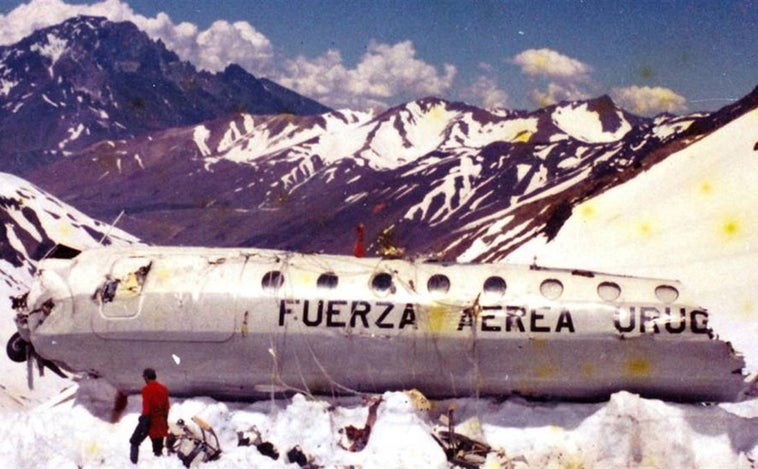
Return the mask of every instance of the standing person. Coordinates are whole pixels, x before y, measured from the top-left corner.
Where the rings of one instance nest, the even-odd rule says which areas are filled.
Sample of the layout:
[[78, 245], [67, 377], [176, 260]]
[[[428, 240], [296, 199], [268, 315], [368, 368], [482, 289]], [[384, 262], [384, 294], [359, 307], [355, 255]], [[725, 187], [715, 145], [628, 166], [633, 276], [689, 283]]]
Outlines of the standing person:
[[168, 420], [169, 404], [167, 387], [158, 382], [155, 370], [147, 367], [143, 372], [143, 377], [146, 383], [141, 392], [142, 396], [142, 411], [135, 429], [130, 439], [131, 447], [130, 458], [133, 463], [137, 464], [139, 453], [139, 445], [149, 436], [152, 443], [153, 451], [156, 456], [161, 456], [164, 444], [164, 439], [168, 434]]

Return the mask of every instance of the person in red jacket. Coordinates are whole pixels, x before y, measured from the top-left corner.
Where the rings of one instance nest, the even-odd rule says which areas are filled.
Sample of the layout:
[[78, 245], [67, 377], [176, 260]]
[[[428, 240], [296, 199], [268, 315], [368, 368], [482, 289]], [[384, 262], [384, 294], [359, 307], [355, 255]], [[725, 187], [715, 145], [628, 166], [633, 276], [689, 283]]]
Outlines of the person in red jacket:
[[142, 396], [142, 411], [135, 429], [129, 441], [131, 445], [130, 458], [133, 463], [137, 464], [139, 452], [139, 445], [149, 436], [151, 440], [154, 454], [158, 457], [162, 455], [164, 440], [168, 435], [168, 423], [169, 403], [167, 387], [157, 381], [157, 376], [155, 370], [147, 367], [143, 372], [143, 377], [146, 383], [141, 392]]

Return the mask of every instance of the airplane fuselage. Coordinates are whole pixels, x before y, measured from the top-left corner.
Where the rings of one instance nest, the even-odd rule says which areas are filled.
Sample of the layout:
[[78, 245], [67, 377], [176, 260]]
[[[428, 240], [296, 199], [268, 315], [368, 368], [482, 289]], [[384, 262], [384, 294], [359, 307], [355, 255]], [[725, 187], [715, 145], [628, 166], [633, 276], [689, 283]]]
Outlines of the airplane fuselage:
[[708, 313], [685, 297], [680, 283], [673, 281], [505, 264], [453, 264], [244, 249], [129, 247], [89, 250], [70, 260], [53, 259], [42, 262], [26, 308], [16, 316], [20, 333], [42, 357], [72, 371], [102, 376], [124, 392], [138, 392], [142, 368], [153, 367], [175, 395], [209, 395], [247, 399], [282, 390], [318, 393], [381, 392], [388, 390], [416, 388], [429, 396], [504, 395], [515, 393], [530, 396], [596, 400], [620, 389], [679, 400], [735, 400], [743, 388], [742, 362], [727, 343], [716, 339], [708, 325]]

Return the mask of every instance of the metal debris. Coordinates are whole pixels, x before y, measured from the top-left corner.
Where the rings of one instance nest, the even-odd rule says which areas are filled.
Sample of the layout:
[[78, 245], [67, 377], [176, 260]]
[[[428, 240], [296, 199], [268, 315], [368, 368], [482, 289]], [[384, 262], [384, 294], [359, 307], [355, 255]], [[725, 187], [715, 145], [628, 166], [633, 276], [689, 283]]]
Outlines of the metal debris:
[[167, 446], [169, 454], [176, 454], [185, 467], [190, 467], [193, 463], [213, 461], [219, 459], [222, 452], [217, 435], [211, 426], [199, 417], [195, 416], [190, 420], [195, 423], [200, 430], [200, 435], [186, 424], [182, 418], [177, 421], [178, 431], [172, 428], [167, 439]]
[[382, 401], [381, 397], [373, 397], [368, 399], [370, 403], [365, 426], [362, 428], [358, 428], [352, 425], [340, 429], [340, 433], [344, 435], [347, 441], [347, 445], [340, 440], [339, 446], [348, 451], [355, 452], [362, 451], [366, 446], [370, 437], [371, 431], [377, 419], [377, 410], [379, 405]]

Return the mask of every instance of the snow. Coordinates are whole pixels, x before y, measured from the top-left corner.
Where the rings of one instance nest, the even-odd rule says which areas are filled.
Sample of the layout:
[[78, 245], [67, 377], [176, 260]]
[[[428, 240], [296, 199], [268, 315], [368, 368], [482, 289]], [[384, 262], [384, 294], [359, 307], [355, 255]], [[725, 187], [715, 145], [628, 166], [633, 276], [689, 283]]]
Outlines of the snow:
[[208, 146], [207, 142], [210, 136], [210, 131], [206, 126], [200, 125], [195, 127], [193, 137], [195, 143], [203, 156], [207, 156], [211, 154], [211, 150]]
[[468, 134], [461, 131], [460, 137], [463, 142], [468, 146], [479, 148], [495, 141], [524, 142], [528, 142], [532, 135], [538, 131], [538, 119], [534, 117], [529, 118], [511, 118], [485, 124], [481, 124], [472, 119], [463, 119], [469, 129]]
[[11, 80], [5, 79], [0, 79], [0, 96], [7, 96], [11, 93], [9, 92], [20, 82]]
[[[477, 195], [472, 183], [478, 178], [481, 171], [481, 165], [476, 163], [472, 156], [463, 156], [458, 159], [459, 164], [451, 169], [438, 185], [429, 190], [421, 202], [409, 208], [404, 218], [411, 220], [416, 218], [427, 219], [431, 226], [447, 219], [455, 213], [457, 209], [465, 205], [471, 197]], [[441, 197], [443, 201], [442, 205], [433, 213], [429, 212], [433, 201]]]
[[[317, 398], [297, 394], [290, 398], [246, 403], [222, 402], [207, 398], [172, 399], [169, 422], [198, 416], [215, 428], [223, 452], [220, 460], [206, 464], [207, 468], [258, 467], [266, 468], [297, 467], [286, 463], [286, 452], [297, 445], [320, 467], [407, 468], [448, 468], [443, 451], [431, 435], [446, 428], [441, 418], [452, 408], [457, 432], [487, 443], [518, 468], [569, 467], [635, 467], [750, 468], [750, 459], [758, 458], [758, 422], [747, 418], [758, 416], [758, 402], [710, 406], [683, 405], [643, 399], [627, 392], [615, 393], [608, 402], [595, 404], [535, 403], [516, 398], [503, 401], [471, 398], [434, 402], [430, 410], [419, 409], [407, 392], [386, 392], [381, 397], [376, 420], [364, 450], [353, 452], [344, 449], [350, 445], [343, 430], [348, 424], [363, 429], [370, 405], [359, 397]], [[128, 441], [140, 410], [140, 396], [131, 396], [120, 420], [111, 424], [110, 417], [113, 390], [97, 380], [83, 380], [73, 399], [57, 404], [43, 404], [34, 409], [5, 411], [0, 426], [0, 458], [6, 467], [24, 468], [51, 467], [98, 467], [121, 468], [135, 467], [128, 461]], [[253, 446], [237, 446], [237, 433], [251, 430], [254, 425], [260, 432], [263, 440], [272, 443], [280, 455], [277, 461], [263, 455]], [[153, 457], [147, 442], [141, 446], [139, 467], [180, 468], [182, 464], [176, 456]], [[503, 467], [493, 451], [486, 467]]]
[[56, 108], [60, 106], [59, 105], [50, 99], [47, 95], [43, 93], [42, 96], [43, 100], [52, 106]]
[[553, 120], [557, 127], [558, 127], [574, 138], [582, 141], [591, 143], [612, 142], [620, 139], [631, 130], [631, 125], [625, 120], [620, 112], [616, 111], [622, 124], [619, 128], [613, 132], [605, 132], [598, 114], [587, 109], [589, 105], [586, 103], [576, 107], [570, 106], [557, 107], [553, 114]]
[[48, 70], [51, 77], [54, 77], [53, 69], [55, 65], [67, 48], [67, 41], [52, 34], [46, 34], [47, 43], [43, 45], [33, 44], [31, 48], [32, 51], [38, 51], [43, 56], [48, 58], [51, 62]]

